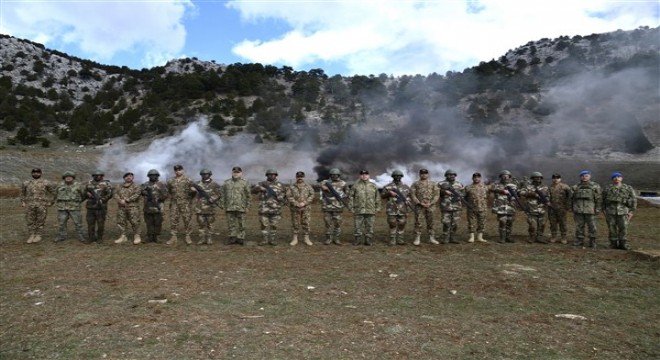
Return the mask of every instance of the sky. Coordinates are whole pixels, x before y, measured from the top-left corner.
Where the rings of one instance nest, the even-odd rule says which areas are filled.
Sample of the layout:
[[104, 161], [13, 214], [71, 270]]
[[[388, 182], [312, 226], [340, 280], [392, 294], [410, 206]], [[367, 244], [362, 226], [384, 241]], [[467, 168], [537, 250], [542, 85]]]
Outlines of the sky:
[[329, 75], [425, 75], [465, 69], [504, 55], [507, 51], [539, 39], [636, 29], [641, 26], [657, 27], [660, 23], [660, 1], [555, 0], [551, 1], [480, 0], [472, 1], [446, 0], [425, 1], [383, 0], [379, 1], [289, 0], [216, 1], [160, 0], [0, 0], [0, 33], [43, 44], [48, 48], [101, 63], [139, 69], [162, 65], [172, 59], [190, 57], [221, 64], [248, 63], [291, 67], [298, 71], [322, 68]]

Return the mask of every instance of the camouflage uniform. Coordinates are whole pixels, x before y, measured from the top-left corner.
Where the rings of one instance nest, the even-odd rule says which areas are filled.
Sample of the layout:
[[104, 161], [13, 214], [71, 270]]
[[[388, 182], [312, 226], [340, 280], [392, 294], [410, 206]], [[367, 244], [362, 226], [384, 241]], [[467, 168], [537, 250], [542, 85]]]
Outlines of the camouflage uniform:
[[93, 179], [88, 182], [85, 190], [87, 195], [86, 210], [87, 208], [86, 218], [88, 229], [88, 235], [89, 241], [101, 241], [103, 237], [105, 223], [107, 212], [107, 203], [113, 196], [113, 189], [108, 180], [101, 179]]
[[528, 231], [528, 242], [546, 243], [543, 237], [545, 226], [546, 205], [542, 204], [541, 197], [548, 198], [549, 188], [540, 182], [533, 181], [529, 184], [520, 190], [520, 196], [526, 199]]
[[141, 187], [133, 182], [125, 182], [117, 187], [115, 192], [118, 203], [117, 218], [117, 224], [120, 231], [120, 237], [121, 241], [116, 241], [117, 244], [125, 241], [129, 225], [130, 225], [132, 234], [135, 235], [139, 234], [142, 218], [140, 214], [139, 201], [141, 197]]
[[487, 201], [488, 187], [481, 183], [476, 184], [471, 184], [465, 187], [465, 199], [470, 206], [467, 210], [468, 232], [472, 234], [476, 231], [479, 234], [483, 234], [485, 227], [485, 222], [488, 204]]
[[[260, 215], [260, 222], [262, 237], [262, 241], [259, 242], [259, 245], [276, 245], [278, 225], [281, 220], [281, 209], [286, 203], [285, 186], [275, 179], [272, 181], [269, 180], [258, 183], [254, 188], [254, 192], [259, 194], [260, 198], [260, 202], [258, 214]], [[267, 190], [268, 187], [273, 191]]]
[[549, 188], [549, 198], [552, 205], [548, 210], [548, 217], [550, 225], [551, 237], [551, 242], [555, 241], [558, 233], [558, 231], [561, 235], [561, 242], [565, 244], [566, 243], [567, 229], [566, 216], [571, 204], [571, 200], [572, 194], [570, 186], [561, 182], [551, 184]]
[[418, 245], [422, 227], [421, 221], [424, 219], [426, 224], [426, 228], [429, 235], [430, 243], [438, 244], [434, 237], [434, 218], [435, 206], [439, 200], [439, 189], [437, 184], [428, 179], [424, 180], [420, 179], [413, 183], [410, 189], [410, 197], [417, 210], [415, 214], [414, 232], [416, 236], [414, 244]]
[[[386, 208], [387, 218], [390, 234], [390, 244], [392, 245], [396, 244], [403, 245], [405, 244], [404, 237], [404, 232], [407, 221], [407, 215], [412, 205], [409, 196], [410, 190], [409, 186], [399, 181], [394, 181], [384, 186], [382, 193], [382, 198], [386, 200]], [[396, 194], [397, 190], [401, 195]]]
[[510, 242], [514, 242], [511, 236], [515, 215], [514, 199], [509, 195], [505, 193], [511, 190], [517, 191], [516, 185], [509, 179], [501, 177], [500, 182], [492, 184], [489, 191], [495, 194], [492, 211], [497, 216], [499, 232], [499, 243]]
[[[324, 244], [334, 243], [340, 245], [340, 238], [342, 219], [342, 214], [344, 207], [344, 203], [336, 198], [329, 190], [323, 190], [321, 187], [321, 198], [322, 210], [324, 218], [326, 239]], [[329, 184], [335, 189], [341, 199], [346, 199], [348, 192], [348, 187], [345, 181], [339, 179], [333, 180], [332, 178], [324, 181], [319, 184], [321, 186]]]
[[630, 185], [622, 184], [618, 186], [614, 184], [610, 184], [604, 191], [602, 195], [602, 207], [607, 219], [609, 238], [611, 248], [629, 250], [629, 245], [627, 242], [627, 233], [630, 217], [636, 209], [637, 205], [637, 201], [634, 190]]
[[239, 177], [232, 177], [224, 182], [222, 186], [222, 197], [227, 218], [229, 231], [229, 244], [245, 244], [245, 225], [246, 213], [249, 208], [251, 198], [250, 191], [250, 187], [247, 181]]
[[47, 207], [52, 205], [56, 191], [56, 186], [49, 181], [41, 178], [35, 179], [33, 179], [23, 182], [20, 196], [21, 202], [26, 209], [26, 222], [30, 236], [27, 242], [30, 243], [41, 241], [41, 233], [45, 223], [47, 212]]
[[68, 183], [64, 180], [57, 188], [56, 204], [58, 211], [59, 232], [56, 241], [61, 241], [65, 240], [67, 232], [67, 224], [69, 217], [73, 220], [78, 237], [80, 241], [85, 242], [82, 225], [81, 209], [80, 204], [85, 200], [84, 191], [84, 187], [79, 183], [75, 181]]
[[164, 201], [169, 197], [168, 185], [160, 181], [148, 181], [142, 184], [140, 190], [141, 194], [143, 197], [143, 214], [145, 222], [147, 236], [146, 241], [156, 243], [159, 241], [158, 237], [162, 231]]
[[190, 237], [192, 230], [191, 217], [192, 219], [192, 203], [195, 193], [191, 189], [194, 183], [192, 179], [184, 175], [180, 175], [170, 179], [167, 182], [167, 188], [170, 198], [170, 233], [171, 237], [167, 244], [175, 243], [177, 239], [177, 233], [180, 220], [183, 220], [184, 230], [186, 238], [186, 243], [190, 245], [192, 241]]
[[212, 244], [213, 225], [215, 221], [215, 211], [221, 200], [222, 194], [222, 190], [220, 185], [209, 178], [207, 181], [201, 180], [197, 184], [208, 196], [204, 196], [198, 191], [194, 205], [199, 231], [200, 240], [199, 240], [198, 244]]
[[[438, 183], [440, 199], [439, 202], [439, 207], [441, 211], [441, 217], [443, 236], [442, 243], [458, 243], [456, 236], [461, 215], [462, 207], [462, 201], [458, 196], [464, 197], [464, 186], [459, 181], [453, 180], [455, 181], [442, 181]], [[449, 188], [453, 188], [459, 196], [448, 194]]]
[[314, 190], [312, 186], [304, 182], [300, 183], [297, 182], [287, 188], [286, 195], [289, 202], [293, 232], [294, 235], [302, 234], [308, 237], [310, 233], [311, 211], [311, 205], [314, 199]]
[[572, 192], [572, 197], [571, 201], [576, 229], [575, 233], [576, 239], [574, 245], [579, 246], [583, 246], [585, 237], [585, 225], [588, 229], [589, 247], [596, 247], [597, 226], [596, 222], [598, 213], [601, 207], [602, 199], [601, 188], [597, 183], [590, 181], [582, 181], [571, 188]]
[[372, 245], [372, 242], [374, 230], [375, 214], [381, 210], [381, 198], [377, 186], [367, 179], [367, 180], [361, 179], [355, 183], [349, 191], [348, 200], [349, 209], [354, 213], [354, 240], [353, 245], [358, 245], [362, 244], [362, 236], [364, 236], [364, 245]]

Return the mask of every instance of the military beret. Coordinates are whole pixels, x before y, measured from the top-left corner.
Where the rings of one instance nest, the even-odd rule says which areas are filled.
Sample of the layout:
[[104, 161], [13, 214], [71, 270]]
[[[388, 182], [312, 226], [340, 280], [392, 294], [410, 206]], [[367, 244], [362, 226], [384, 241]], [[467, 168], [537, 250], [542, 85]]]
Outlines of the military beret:
[[619, 172], [614, 172], [613, 174], [612, 172], [611, 179], [614, 179], [616, 177], [622, 177], [622, 174]]
[[301, 178], [305, 177], [305, 173], [302, 171], [298, 171], [298, 173], [297, 171], [295, 175], [296, 177], [297, 178]]
[[232, 172], [242, 172], [242, 171], [241, 167], [236, 166], [232, 168]]
[[585, 170], [581, 172], [580, 172], [579, 176], [588, 175], [590, 175], [590, 172], [586, 170]]

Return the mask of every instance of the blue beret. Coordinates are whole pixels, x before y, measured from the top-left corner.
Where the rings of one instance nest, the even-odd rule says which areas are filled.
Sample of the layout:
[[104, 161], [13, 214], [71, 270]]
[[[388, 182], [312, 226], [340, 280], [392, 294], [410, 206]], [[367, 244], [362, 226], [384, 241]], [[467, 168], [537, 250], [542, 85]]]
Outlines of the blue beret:
[[590, 172], [586, 170], [583, 170], [585, 171], [580, 172], [579, 176], [588, 175], [590, 174]]
[[622, 177], [622, 174], [619, 172], [614, 172], [613, 174], [612, 172], [611, 179], [612, 179], [616, 177]]

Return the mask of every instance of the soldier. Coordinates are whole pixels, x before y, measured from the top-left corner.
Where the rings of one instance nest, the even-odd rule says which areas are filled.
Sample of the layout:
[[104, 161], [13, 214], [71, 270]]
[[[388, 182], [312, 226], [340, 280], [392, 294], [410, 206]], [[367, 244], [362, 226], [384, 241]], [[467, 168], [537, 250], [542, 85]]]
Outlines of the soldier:
[[301, 231], [304, 237], [304, 243], [309, 246], [313, 244], [310, 239], [311, 205], [314, 198], [314, 191], [313, 187], [305, 182], [305, 173], [299, 170], [295, 175], [297, 181], [286, 190], [286, 198], [288, 199], [291, 212], [291, 217], [293, 232], [293, 238], [289, 245], [294, 246], [298, 243], [298, 236]]
[[442, 242], [445, 244], [450, 243], [458, 244], [456, 233], [461, 216], [462, 206], [464, 199], [464, 187], [456, 178], [457, 174], [454, 170], [448, 169], [445, 173], [445, 180], [438, 183], [440, 199], [439, 204], [441, 212], [441, 220], [443, 228], [443, 238]]
[[531, 182], [525, 187], [520, 190], [520, 196], [526, 199], [528, 231], [528, 242], [548, 243], [543, 237], [545, 225], [545, 220], [546, 206], [550, 204], [549, 199], [549, 192], [548, 187], [542, 184], [543, 175], [539, 172], [532, 172], [530, 176]]
[[469, 236], [468, 242], [472, 244], [475, 240], [474, 234], [476, 227], [477, 236], [476, 240], [479, 242], [488, 242], [483, 238], [483, 234], [485, 227], [485, 221], [487, 209], [487, 198], [488, 190], [487, 186], [481, 183], [482, 177], [480, 173], [476, 172], [472, 176], [473, 183], [465, 187], [465, 199], [469, 205], [467, 209], [468, 230]]
[[64, 181], [56, 188], [56, 201], [58, 212], [59, 232], [55, 242], [59, 242], [65, 240], [67, 232], [67, 224], [69, 217], [73, 220], [79, 240], [84, 243], [86, 242], [83, 232], [80, 205], [85, 198], [83, 186], [79, 183], [75, 181], [75, 173], [69, 171], [65, 171], [62, 177]]
[[262, 239], [257, 245], [277, 245], [276, 237], [278, 225], [281, 220], [281, 209], [286, 203], [286, 199], [285, 188], [277, 179], [278, 174], [276, 170], [268, 169], [266, 172], [266, 180], [258, 183], [253, 189], [253, 193], [259, 194], [260, 200], [260, 205], [259, 210]]
[[[168, 189], [168, 185], [158, 180], [160, 175], [156, 169], [150, 169], [147, 174], [149, 180], [141, 185], [141, 194], [144, 200], [143, 205], [143, 213], [147, 231], [147, 241], [158, 243], [158, 237], [161, 233], [162, 229], [163, 215], [163, 203], [169, 197]], [[138, 234], [134, 240], [133, 244], [140, 244], [140, 239]]]
[[229, 236], [228, 245], [236, 244], [245, 245], [245, 223], [246, 213], [249, 207], [251, 197], [250, 192], [250, 187], [247, 181], [242, 178], [242, 169], [239, 167], [232, 167], [232, 177], [224, 182], [222, 186], [222, 197], [227, 218], [229, 231]]
[[201, 245], [205, 243], [211, 245], [212, 243], [213, 225], [215, 221], [215, 209], [219, 206], [222, 194], [220, 185], [211, 179], [212, 173], [210, 169], [202, 169], [200, 172], [201, 179], [194, 187], [197, 193], [195, 204], [195, 209], [196, 217], [199, 228], [199, 233], [200, 239], [197, 244]]
[[570, 186], [561, 182], [561, 175], [557, 173], [552, 175], [552, 183], [549, 189], [549, 198], [551, 206], [548, 209], [548, 217], [550, 225], [551, 237], [550, 242], [557, 242], [558, 231], [561, 235], [561, 244], [567, 244], [567, 234], [566, 215], [570, 208], [572, 194]]
[[354, 213], [354, 240], [353, 245], [357, 246], [362, 244], [362, 237], [364, 234], [364, 245], [369, 247], [372, 243], [374, 230], [375, 214], [380, 211], [381, 205], [381, 198], [377, 186], [369, 180], [369, 172], [366, 170], [361, 170], [359, 179], [349, 191], [348, 201], [349, 209]]
[[348, 187], [345, 181], [340, 179], [341, 173], [339, 169], [334, 168], [329, 171], [330, 178], [320, 182], [320, 194], [326, 232], [326, 238], [323, 244], [328, 245], [332, 243], [337, 245], [341, 245], [340, 236], [342, 220], [342, 214], [344, 207], [347, 207], [346, 199], [348, 192]]
[[195, 195], [193, 184], [193, 180], [184, 175], [184, 169], [182, 165], [175, 165], [173, 168], [175, 173], [175, 177], [167, 181], [167, 188], [170, 198], [170, 230], [171, 238], [165, 243], [168, 245], [174, 245], [177, 241], [177, 233], [179, 225], [179, 221], [183, 220], [185, 236], [185, 241], [188, 246], [192, 244], [191, 234], [192, 232], [191, 220], [192, 216], [192, 201]]
[[580, 173], [580, 182], [576, 184], [571, 188], [572, 192], [572, 196], [571, 201], [576, 229], [575, 233], [576, 239], [574, 243], [575, 246], [584, 246], [585, 232], [585, 225], [588, 229], [589, 243], [589, 247], [596, 248], [597, 223], [596, 225], [597, 216], [601, 208], [602, 199], [601, 188], [597, 183], [591, 181], [591, 176], [590, 172], [585, 170]]
[[629, 223], [637, 206], [637, 202], [634, 189], [629, 185], [623, 183], [623, 177], [621, 173], [616, 172], [611, 175], [612, 182], [604, 191], [602, 196], [603, 200], [602, 204], [604, 213], [605, 213], [608, 226], [610, 248], [614, 249], [631, 250], [627, 240], [627, 232]]
[[419, 179], [412, 184], [410, 191], [410, 197], [417, 210], [415, 213], [415, 222], [414, 226], [415, 238], [413, 244], [419, 247], [420, 243], [421, 231], [422, 227], [421, 223], [421, 219], [425, 220], [427, 230], [429, 237], [429, 242], [436, 245], [439, 244], [435, 239], [434, 234], [434, 208], [439, 199], [439, 190], [438, 185], [429, 180], [429, 173], [427, 169], [419, 169]]
[[[113, 243], [120, 244], [128, 241], [127, 234], [129, 224], [134, 236], [134, 241], [140, 242], [139, 230], [141, 223], [141, 217], [139, 211], [139, 201], [141, 197], [141, 189], [138, 185], [134, 183], [134, 174], [131, 172], [126, 172], [123, 176], [124, 183], [118, 186], [115, 192], [116, 193], [118, 209], [117, 214], [117, 224], [120, 230], [120, 237]], [[153, 238], [148, 240], [153, 242]]]
[[391, 175], [393, 181], [383, 187], [382, 198], [386, 200], [386, 207], [387, 219], [390, 235], [390, 245], [405, 245], [404, 236], [404, 232], [407, 221], [407, 216], [409, 209], [415, 209], [412, 204], [409, 197], [410, 187], [402, 182], [403, 174], [400, 170], [394, 170]]
[[88, 237], [90, 242], [97, 241], [102, 241], [104, 230], [104, 226], [107, 213], [107, 203], [113, 196], [113, 189], [108, 180], [104, 180], [104, 173], [100, 170], [96, 170], [91, 174], [92, 178], [87, 184], [85, 189], [87, 198], [86, 207], [86, 218], [88, 229]]
[[42, 171], [38, 168], [34, 168], [31, 172], [32, 179], [23, 182], [21, 189], [21, 206], [26, 209], [26, 219], [29, 235], [26, 243], [37, 243], [41, 241], [41, 233], [45, 223], [47, 212], [47, 207], [52, 206], [56, 192], [56, 185], [47, 180], [42, 179]]
[[492, 212], [496, 214], [499, 226], [499, 243], [503, 243], [508, 242], [512, 243], [515, 241], [511, 238], [513, 223], [515, 219], [515, 211], [513, 194], [517, 191], [516, 186], [512, 181], [511, 173], [507, 170], [502, 170], [499, 175], [500, 181], [491, 185], [489, 191], [495, 194]]

